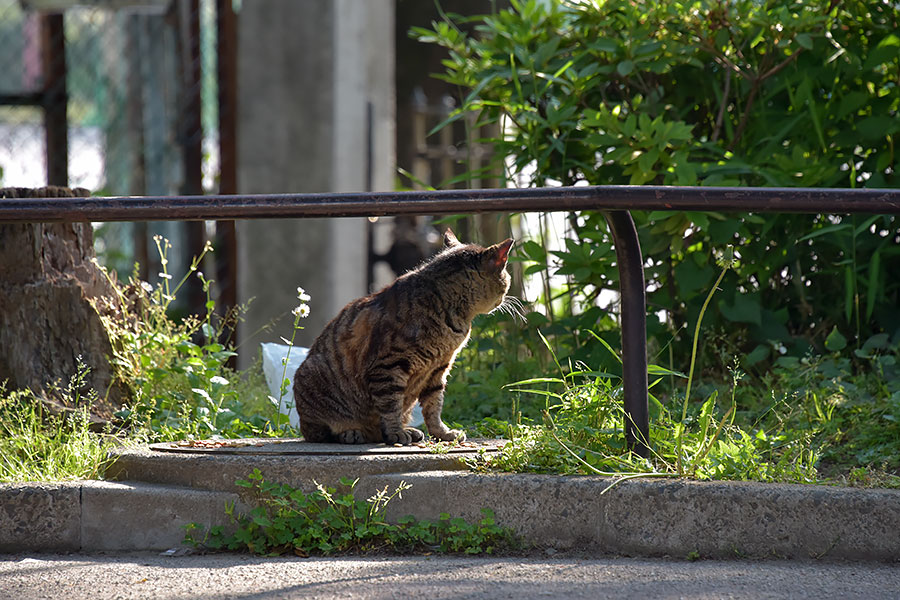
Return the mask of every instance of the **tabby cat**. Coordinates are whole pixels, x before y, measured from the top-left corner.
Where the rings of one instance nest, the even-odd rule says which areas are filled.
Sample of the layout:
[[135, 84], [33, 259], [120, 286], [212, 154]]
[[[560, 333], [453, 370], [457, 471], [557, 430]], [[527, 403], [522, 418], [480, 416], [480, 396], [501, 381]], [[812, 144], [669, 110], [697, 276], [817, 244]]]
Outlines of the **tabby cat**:
[[456, 355], [469, 338], [472, 321], [476, 315], [490, 312], [503, 304], [510, 282], [506, 266], [513, 239], [485, 248], [474, 244], [463, 245], [449, 229], [444, 234], [444, 250], [421, 266], [407, 273], [379, 292], [351, 302], [326, 327], [314, 342], [294, 378], [294, 396], [303, 437], [310, 442], [411, 444], [425, 439], [422, 431], [408, 426], [415, 401], [420, 403], [429, 435], [445, 441], [466, 439], [462, 431], [448, 429], [441, 418], [446, 379]]

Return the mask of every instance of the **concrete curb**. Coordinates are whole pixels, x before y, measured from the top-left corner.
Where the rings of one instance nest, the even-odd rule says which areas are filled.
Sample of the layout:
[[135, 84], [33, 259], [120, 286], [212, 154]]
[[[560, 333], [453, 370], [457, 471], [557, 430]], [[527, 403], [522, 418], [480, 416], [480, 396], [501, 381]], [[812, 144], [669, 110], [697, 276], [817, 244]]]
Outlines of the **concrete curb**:
[[362, 494], [386, 486], [395, 487], [402, 479], [413, 486], [403, 494], [403, 501], [389, 507], [388, 516], [392, 521], [408, 513], [420, 518], [436, 519], [442, 511], [474, 521], [480, 519], [483, 506], [493, 509], [498, 523], [510, 527], [528, 541], [561, 549], [578, 549], [594, 554], [686, 557], [692, 552], [704, 557], [830, 558], [893, 561], [900, 560], [900, 491], [741, 482], [710, 482], [639, 479], [622, 482], [601, 494], [614, 481], [606, 478], [508, 474], [484, 475], [459, 472], [398, 474], [373, 476], [360, 480], [359, 490]]
[[103, 481], [84, 481], [56, 484], [29, 483], [0, 485], [0, 548], [1, 553], [158, 550], [180, 547], [185, 534], [184, 525], [193, 522], [209, 525], [226, 524], [225, 502], [236, 502], [241, 506], [238, 494], [142, 483], [122, 483]]
[[22, 550], [37, 551], [76, 550], [80, 548], [81, 482], [68, 483], [42, 483], [0, 484], [0, 552], [16, 552]]
[[[510, 527], [530, 543], [562, 550], [574, 549], [593, 554], [685, 557], [692, 553], [715, 558], [741, 557], [816, 558], [900, 561], [900, 491], [730, 482], [699, 482], [683, 480], [633, 480], [621, 483], [601, 495], [612, 481], [605, 478], [538, 475], [484, 475], [461, 472], [429, 472], [362, 475], [357, 487], [358, 497], [368, 497], [375, 490], [405, 481], [413, 486], [389, 507], [389, 519], [407, 515], [435, 519], [443, 512], [477, 521], [484, 507], [493, 509], [498, 523]], [[0, 485], [0, 552], [156, 550], [181, 547], [185, 524], [195, 522], [207, 525], [225, 524], [224, 504], [241, 501], [236, 491], [198, 489], [141, 482], [88, 481], [65, 484]], [[261, 468], [267, 477], [277, 479]]]
[[[184, 526], [193, 522], [206, 526], [227, 524], [228, 518], [224, 511], [226, 503], [241, 503], [238, 495], [234, 493], [197, 490], [174, 486], [127, 482], [123, 483], [95, 481], [86, 483], [82, 488], [81, 533], [81, 551], [158, 550], [181, 547], [185, 534]], [[239, 510], [246, 511], [246, 506], [239, 505]]]

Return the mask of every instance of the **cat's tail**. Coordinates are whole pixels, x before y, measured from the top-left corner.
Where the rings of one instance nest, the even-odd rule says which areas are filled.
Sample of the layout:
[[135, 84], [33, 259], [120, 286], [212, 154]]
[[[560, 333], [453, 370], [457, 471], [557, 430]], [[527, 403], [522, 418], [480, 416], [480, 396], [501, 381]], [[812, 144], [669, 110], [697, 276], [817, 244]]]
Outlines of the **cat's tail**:
[[334, 443], [338, 441], [337, 436], [332, 431], [330, 427], [324, 424], [312, 422], [301, 418], [300, 425], [301, 432], [305, 441], [313, 443]]

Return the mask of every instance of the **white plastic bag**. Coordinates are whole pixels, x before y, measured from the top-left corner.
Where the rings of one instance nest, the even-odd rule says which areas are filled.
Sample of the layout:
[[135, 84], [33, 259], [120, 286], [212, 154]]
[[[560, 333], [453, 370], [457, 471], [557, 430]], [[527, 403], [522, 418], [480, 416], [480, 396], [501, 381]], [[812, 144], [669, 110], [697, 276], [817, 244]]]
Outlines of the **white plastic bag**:
[[[294, 404], [292, 383], [295, 372], [308, 354], [308, 348], [296, 346], [291, 347], [283, 344], [271, 343], [261, 343], [264, 375], [272, 397], [279, 400], [279, 413], [288, 415], [290, 426], [299, 427], [299, 417]], [[281, 385], [284, 377], [289, 381], [285, 394], [281, 397]], [[287, 365], [283, 364], [287, 357]]]
[[[261, 343], [262, 353], [263, 370], [271, 396], [277, 400], [280, 396], [279, 412], [288, 416], [290, 425], [294, 427], [299, 427], [299, 416], [294, 405], [292, 384], [295, 372], [308, 354], [308, 348], [296, 346], [291, 347], [283, 344], [271, 343]], [[424, 421], [421, 411], [421, 407], [417, 404], [414, 408], [410, 425], [416, 427], [423, 425]], [[290, 382], [284, 395], [280, 397], [283, 377]], [[283, 364], [287, 357], [287, 365]]]

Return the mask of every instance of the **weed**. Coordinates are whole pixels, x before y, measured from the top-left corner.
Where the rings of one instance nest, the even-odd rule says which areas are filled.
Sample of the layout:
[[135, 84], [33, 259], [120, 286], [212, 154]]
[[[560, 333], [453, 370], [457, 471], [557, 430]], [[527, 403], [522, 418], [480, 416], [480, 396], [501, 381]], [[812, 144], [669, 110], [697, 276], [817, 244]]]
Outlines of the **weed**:
[[[518, 423], [508, 427], [511, 440], [496, 456], [481, 455], [476, 467], [502, 470], [598, 474], [620, 478], [688, 476], [704, 479], [752, 479], [760, 481], [816, 481], [817, 452], [807, 449], [808, 437], [784, 429], [747, 431], [734, 424], [734, 391], [743, 375], [738, 369], [732, 371], [732, 404], [721, 417], [716, 414], [718, 394], [715, 390], [692, 415], [689, 399], [702, 317], [718, 285], [730, 265], [730, 258], [723, 262], [721, 275], [707, 297], [696, 324], [691, 364], [679, 419], [675, 420], [666, 406], [651, 395], [656, 413], [650, 429], [651, 459], [642, 459], [627, 452], [622, 435], [621, 379], [579, 364], [577, 369], [564, 369], [545, 337], [541, 335], [560, 376], [535, 378], [511, 384], [513, 392], [537, 394], [552, 402], [543, 412], [543, 424], [535, 425]], [[684, 376], [653, 364], [648, 371], [655, 376]], [[611, 354], [616, 353], [599, 335], [593, 335]]]
[[[866, 4], [844, 3], [830, 13], [791, 13], [786, 2], [716, 5], [742, 18], [730, 21], [727, 34], [702, 11], [686, 17], [679, 3], [518, 2], [487, 15], [466, 18], [479, 32], [471, 36], [448, 16], [410, 34], [450, 51], [438, 77], [459, 87], [460, 103], [437, 128], [456, 127], [465, 115], [495, 126], [493, 167], [520, 185], [634, 184], [891, 187], [893, 142], [881, 134], [866, 141], [865, 161], [845, 167], [829, 161], [843, 154], [830, 150], [818, 160], [796, 147], [824, 149], [819, 111], [796, 115], [797, 89], [828, 89], [829, 105], [864, 103], [865, 95], [897, 98], [898, 89], [882, 69], [864, 75], [848, 66], [859, 57], [874, 56], [877, 37], [860, 33], [880, 30], [882, 38], [895, 28], [890, 9], [870, 10]], [[751, 477], [812, 476], [812, 465], [828, 473], [885, 464], [888, 470], [900, 470], [900, 398], [896, 372], [900, 334], [897, 312], [900, 227], [893, 215], [770, 215], [632, 211], [646, 264], [649, 348], [667, 350], [669, 370], [686, 369], [677, 359], [691, 355], [688, 391], [681, 397], [673, 384], [667, 393], [682, 400], [669, 408], [659, 388], [653, 408], [659, 469], [682, 474]], [[506, 455], [510, 468], [583, 470], [579, 460], [594, 462], [601, 433], [563, 405], [570, 397], [603, 396], [611, 405], [621, 401], [618, 385], [608, 390], [565, 375], [540, 382], [538, 375], [554, 371], [534, 332], [539, 328], [552, 342], [570, 373], [583, 363], [617, 378], [617, 364], [600, 361], [603, 348], [584, 339], [590, 329], [616, 345], [616, 302], [601, 303], [603, 292], [617, 292], [617, 257], [602, 212], [584, 211], [566, 215], [559, 249], [544, 244], [549, 227], [540, 215], [535, 236], [517, 249], [525, 277], [538, 275], [543, 314], [530, 313], [525, 327], [498, 334], [485, 326], [461, 354], [449, 386], [447, 409], [458, 420], [492, 418], [480, 428], [515, 438]], [[715, 304], [706, 293], [717, 274], [709, 248], [739, 242], [741, 259], [724, 278]], [[738, 387], [709, 361], [722, 353], [739, 358], [748, 382]], [[755, 85], [735, 87], [734, 73], [719, 68], [734, 51], [746, 59], [740, 74]], [[700, 312], [719, 334], [716, 343], [699, 343]], [[590, 400], [596, 421], [613, 428], [620, 418]], [[835, 116], [851, 129], [864, 124], [865, 114], [851, 109]], [[532, 381], [511, 399], [498, 391], [507, 381]], [[623, 451], [610, 435], [600, 446], [613, 464]], [[722, 111], [723, 90], [730, 90], [742, 112]], [[825, 39], [837, 42], [848, 61], [822, 61], [834, 51]], [[793, 67], [776, 72], [763, 65], [779, 55]], [[565, 451], [550, 434], [543, 412], [553, 415], [555, 434], [574, 454]], [[688, 322], [698, 324], [693, 337], [679, 334]], [[584, 451], [566, 435], [592, 440]], [[631, 40], [646, 40], [635, 59]], [[731, 387], [732, 405], [717, 405]], [[772, 467], [752, 463], [761, 452]], [[759, 31], [778, 32], [762, 42]], [[752, 111], [764, 111], [766, 119], [753, 119]], [[703, 393], [698, 406], [691, 392]]]
[[824, 475], [845, 483], [860, 485], [867, 481], [874, 485], [889, 481], [884, 477], [860, 477], [853, 474], [882, 472], [887, 475], [900, 469], [900, 374], [894, 366], [900, 350], [897, 346], [884, 348], [879, 354], [863, 359], [856, 366], [836, 352], [829, 356], [811, 356], [795, 361], [782, 361], [772, 372], [759, 378], [755, 385], [745, 386], [739, 390], [738, 401], [744, 407], [741, 419], [752, 419], [766, 427], [777, 427], [806, 435], [812, 448], [821, 456], [821, 469]]
[[[159, 286], [155, 288], [133, 276], [125, 289], [117, 286], [121, 311], [102, 317], [114, 347], [112, 362], [119, 380], [131, 391], [132, 403], [117, 414], [132, 430], [141, 431], [152, 441], [218, 436], [225, 437], [266, 436], [279, 434], [287, 424], [287, 417], [279, 414], [277, 400], [269, 399], [264, 383], [260, 378], [245, 377], [228, 367], [228, 361], [236, 353], [223, 342], [240, 315], [233, 313], [221, 318], [215, 311], [215, 304], [210, 295], [210, 282], [198, 268], [211, 245], [194, 259], [187, 274], [173, 287], [166, 269], [169, 241], [156, 235], [155, 239], [163, 267]], [[207, 297], [205, 316], [187, 316], [180, 321], [172, 320], [168, 311], [178, 292], [189, 276], [199, 277]], [[263, 407], [268, 415], [258, 414]]]
[[358, 500], [352, 495], [358, 480], [342, 479], [341, 484], [349, 489], [346, 494], [338, 494], [336, 489], [317, 483], [315, 492], [307, 493], [287, 485], [266, 481], [257, 468], [246, 480], [236, 481], [237, 485], [254, 490], [257, 504], [248, 515], [234, 515], [234, 505], [226, 506], [226, 511], [236, 529], [230, 534], [221, 525], [207, 530], [194, 522], [186, 526], [185, 543], [214, 550], [245, 550], [259, 554], [274, 555], [292, 552], [300, 556], [387, 551], [397, 552], [432, 551], [474, 554], [487, 554], [514, 546], [514, 538], [509, 531], [496, 525], [491, 510], [483, 509], [483, 518], [476, 524], [442, 513], [438, 521], [418, 520], [411, 516], [403, 517], [397, 524], [387, 523], [385, 516], [387, 504], [411, 487], [403, 482], [391, 493], [387, 486], [366, 500]]
[[59, 414], [51, 414], [42, 400], [29, 390], [6, 391], [6, 382], [0, 382], [0, 482], [23, 481], [52, 481], [99, 478], [109, 461], [107, 438], [91, 431], [89, 407], [96, 399], [96, 393], [92, 391], [83, 396], [81, 391], [89, 369], [78, 361], [78, 371], [59, 393], [70, 402], [71, 408]]
[[[281, 362], [283, 367], [278, 399], [272, 396], [267, 396], [274, 406], [280, 410], [282, 405], [282, 399], [289, 393], [291, 382], [287, 375], [287, 368], [297, 332], [304, 328], [300, 325], [300, 320], [309, 316], [310, 310], [308, 303], [311, 298], [302, 287], [297, 287], [297, 298], [301, 303], [291, 311], [294, 318], [291, 339], [282, 339], [288, 347], [287, 351]], [[293, 407], [293, 401], [289, 401], [284, 405], [289, 409]], [[282, 420], [280, 424], [283, 429], [286, 427], [286, 421]]]

